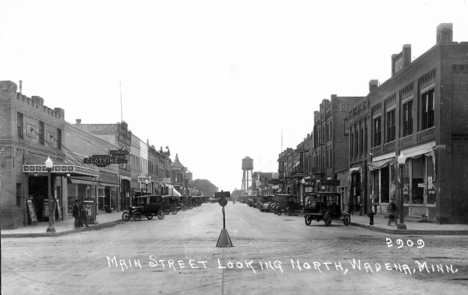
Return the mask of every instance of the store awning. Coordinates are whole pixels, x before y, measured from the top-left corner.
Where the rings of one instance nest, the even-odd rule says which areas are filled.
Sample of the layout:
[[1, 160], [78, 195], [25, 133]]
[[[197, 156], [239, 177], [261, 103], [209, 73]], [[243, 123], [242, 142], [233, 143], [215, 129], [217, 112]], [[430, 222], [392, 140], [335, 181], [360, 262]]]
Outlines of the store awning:
[[431, 156], [433, 153], [433, 147], [435, 146], [435, 142], [431, 142], [431, 143], [424, 144], [419, 146], [403, 150], [401, 150], [401, 152], [407, 159], [410, 158], [417, 158], [423, 155]]
[[396, 160], [393, 158], [389, 158], [383, 160], [371, 162], [368, 165], [369, 171], [372, 171], [380, 169], [387, 167], [390, 163], [394, 162]]
[[85, 180], [81, 179], [69, 178], [69, 179], [68, 183], [75, 184], [94, 185], [100, 186], [103, 187], [119, 187], [119, 184], [102, 182], [98, 181]]
[[297, 161], [295, 165], [292, 167], [295, 168], [300, 164], [300, 161]]
[[[99, 177], [99, 170], [97, 170], [81, 166], [71, 165], [54, 165], [52, 168], [51, 173], [56, 175], [60, 175], [81, 176], [86, 176]], [[23, 165], [23, 173], [46, 173], [48, 172], [45, 164], [30, 164], [28, 165]]]
[[169, 196], [178, 197], [183, 196], [177, 191], [178, 190], [174, 188], [174, 186], [167, 184], [166, 185], [167, 189], [168, 187], [168, 194], [163, 196]]

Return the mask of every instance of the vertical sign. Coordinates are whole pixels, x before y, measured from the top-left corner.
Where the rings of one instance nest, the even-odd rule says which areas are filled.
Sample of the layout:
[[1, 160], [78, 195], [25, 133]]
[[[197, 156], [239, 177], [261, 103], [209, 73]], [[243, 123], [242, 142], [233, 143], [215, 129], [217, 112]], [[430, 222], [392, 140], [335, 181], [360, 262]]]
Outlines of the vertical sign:
[[30, 215], [31, 223], [33, 224], [37, 223], [38, 220], [37, 219], [35, 208], [33, 201], [34, 200], [28, 199], [27, 202], [28, 207], [28, 211]]

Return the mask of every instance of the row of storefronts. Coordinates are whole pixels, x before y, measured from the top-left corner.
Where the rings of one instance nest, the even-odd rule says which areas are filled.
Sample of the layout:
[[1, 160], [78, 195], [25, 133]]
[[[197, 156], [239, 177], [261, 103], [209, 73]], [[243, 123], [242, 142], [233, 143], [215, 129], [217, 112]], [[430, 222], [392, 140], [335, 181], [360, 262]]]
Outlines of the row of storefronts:
[[[60, 108], [51, 109], [44, 105], [44, 99], [37, 96], [27, 97], [21, 93], [21, 82], [19, 89], [17, 84], [10, 81], [0, 81], [0, 106], [2, 115], [0, 125], [0, 159], [1, 229], [11, 229], [49, 220], [49, 208], [54, 213], [56, 221], [72, 218], [72, 207], [77, 199], [86, 200], [90, 216], [124, 210], [131, 206], [135, 196], [146, 194], [163, 194], [176, 187], [182, 193], [188, 193], [189, 185], [192, 175], [180, 162], [178, 157], [172, 162], [169, 149], [158, 149], [146, 142], [142, 141], [128, 130], [126, 121], [115, 124], [82, 124], [78, 118], [75, 125], [65, 121], [65, 111]], [[50, 176], [45, 164], [47, 159], [52, 161]], [[50, 207], [48, 193], [49, 185], [51, 189], [51, 202]]]
[[[415, 60], [411, 62], [411, 45], [405, 45], [401, 52], [392, 56], [392, 77], [382, 84], [375, 80], [369, 81], [369, 94], [361, 97], [338, 97], [334, 95], [320, 104], [320, 111], [314, 112], [314, 129], [295, 149], [288, 148], [279, 155], [279, 172], [282, 191], [303, 196], [303, 187], [310, 182], [316, 190], [330, 190], [342, 193], [342, 209], [360, 214], [373, 213], [386, 213], [390, 199], [395, 196], [400, 204], [400, 197], [405, 218], [440, 223], [468, 223], [468, 197], [466, 193], [468, 189], [468, 128], [468, 106], [466, 102], [468, 90], [468, 42], [457, 43], [452, 40], [452, 24], [442, 24], [437, 27], [436, 45]], [[399, 156], [404, 162], [398, 163]]]

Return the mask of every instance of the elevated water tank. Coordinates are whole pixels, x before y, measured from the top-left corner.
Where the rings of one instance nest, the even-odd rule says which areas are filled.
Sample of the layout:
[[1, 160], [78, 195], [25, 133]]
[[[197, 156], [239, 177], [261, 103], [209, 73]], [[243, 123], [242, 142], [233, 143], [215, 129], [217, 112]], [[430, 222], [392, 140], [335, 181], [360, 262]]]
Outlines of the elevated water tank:
[[253, 159], [249, 158], [251, 157], [247, 157], [242, 160], [242, 170], [253, 170]]

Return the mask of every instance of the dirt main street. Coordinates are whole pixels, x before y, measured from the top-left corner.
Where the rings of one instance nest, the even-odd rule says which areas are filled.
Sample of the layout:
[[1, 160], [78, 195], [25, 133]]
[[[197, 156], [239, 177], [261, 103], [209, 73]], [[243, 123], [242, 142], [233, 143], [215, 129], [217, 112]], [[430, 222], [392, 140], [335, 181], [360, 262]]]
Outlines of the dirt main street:
[[465, 236], [391, 236], [335, 222], [329, 227], [314, 221], [311, 226], [306, 226], [302, 216], [278, 216], [271, 213], [263, 213], [244, 204], [226, 205], [226, 226], [234, 247], [230, 248], [219, 248], [215, 247], [223, 225], [221, 207], [217, 204], [204, 204], [200, 207], [173, 215], [168, 215], [162, 220], [150, 220], [134, 221], [98, 231], [80, 233], [54, 238], [23, 238], [2, 240], [2, 294], [200, 294], [426, 294], [468, 294], [468, 242]]

